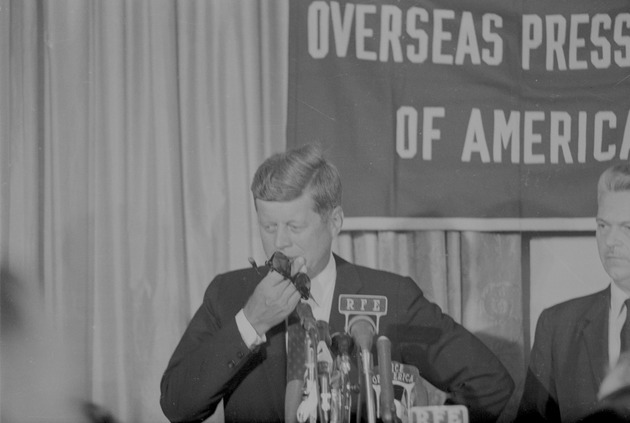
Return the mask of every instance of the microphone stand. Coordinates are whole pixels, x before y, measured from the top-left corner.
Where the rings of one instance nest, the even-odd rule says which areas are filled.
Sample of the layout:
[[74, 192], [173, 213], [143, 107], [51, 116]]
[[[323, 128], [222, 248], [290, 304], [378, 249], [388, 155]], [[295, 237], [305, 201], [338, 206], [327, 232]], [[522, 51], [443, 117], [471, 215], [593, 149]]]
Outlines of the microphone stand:
[[339, 313], [345, 315], [345, 329], [353, 338], [360, 348], [360, 355], [358, 353], [359, 369], [363, 369], [363, 380], [362, 384], [364, 389], [359, 389], [359, 399], [357, 407], [357, 421], [361, 420], [362, 401], [360, 396], [364, 392], [366, 396], [367, 415], [369, 423], [376, 423], [376, 411], [372, 380], [372, 358], [371, 351], [373, 338], [378, 331], [380, 317], [387, 315], [387, 297], [380, 295], [359, 295], [339, 294]]
[[310, 423], [317, 423], [318, 407], [319, 402], [318, 381], [317, 356], [317, 346], [319, 336], [316, 323], [310, 305], [301, 301], [297, 306], [296, 310], [306, 334], [305, 343], [306, 341], [306, 367], [307, 371], [306, 384], [308, 392], [307, 397], [298, 407], [298, 421], [304, 422], [308, 418]]
[[319, 388], [319, 405], [318, 410], [320, 423], [332, 423], [332, 400], [331, 379], [334, 361], [330, 349], [332, 343], [328, 323], [320, 321], [317, 322], [318, 336], [319, 340], [316, 348], [317, 352], [317, 360]]
[[334, 385], [336, 398], [334, 415], [335, 419], [333, 423], [351, 423], [352, 399], [352, 385], [349, 372], [351, 367], [350, 358], [350, 354], [354, 347], [354, 342], [351, 336], [347, 333], [337, 333], [333, 335], [331, 348], [336, 357], [335, 360], [335, 374]]
[[330, 388], [330, 371], [327, 362], [318, 362], [318, 369], [319, 393], [320, 404], [318, 410], [319, 419], [320, 423], [330, 423], [330, 411], [332, 395]]
[[396, 410], [394, 394], [391, 355], [391, 342], [386, 336], [380, 336], [377, 340], [377, 348], [380, 382], [380, 416], [383, 423], [396, 423]]

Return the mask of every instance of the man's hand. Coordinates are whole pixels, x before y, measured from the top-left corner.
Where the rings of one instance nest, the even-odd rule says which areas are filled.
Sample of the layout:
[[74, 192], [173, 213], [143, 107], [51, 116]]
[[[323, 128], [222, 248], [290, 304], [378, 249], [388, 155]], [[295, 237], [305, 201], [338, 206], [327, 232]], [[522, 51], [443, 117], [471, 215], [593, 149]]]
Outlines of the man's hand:
[[[290, 280], [285, 278], [275, 271], [270, 271], [265, 277], [257, 286], [247, 302], [243, 310], [246, 318], [254, 328], [260, 337], [263, 335], [272, 327], [284, 320], [295, 308], [300, 299], [300, 294]], [[292, 275], [301, 269], [305, 272], [304, 259], [299, 257], [294, 260], [292, 267]]]

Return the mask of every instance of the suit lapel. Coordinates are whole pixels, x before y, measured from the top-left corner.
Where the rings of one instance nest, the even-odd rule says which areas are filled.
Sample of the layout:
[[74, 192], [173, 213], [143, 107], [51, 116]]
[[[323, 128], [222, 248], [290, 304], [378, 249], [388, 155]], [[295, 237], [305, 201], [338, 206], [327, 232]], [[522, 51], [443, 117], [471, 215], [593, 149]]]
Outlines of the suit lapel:
[[610, 302], [610, 286], [596, 296], [592, 306], [584, 315], [582, 333], [582, 338], [586, 345], [594, 382], [592, 386], [596, 387], [600, 386], [608, 367], [608, 321]]

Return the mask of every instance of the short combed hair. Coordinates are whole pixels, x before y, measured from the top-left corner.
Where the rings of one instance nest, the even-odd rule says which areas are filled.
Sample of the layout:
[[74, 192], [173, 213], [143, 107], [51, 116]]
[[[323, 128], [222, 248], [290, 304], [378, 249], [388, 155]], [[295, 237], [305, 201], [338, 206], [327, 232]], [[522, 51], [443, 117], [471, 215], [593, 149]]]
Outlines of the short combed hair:
[[598, 194], [598, 199], [600, 199], [602, 194], [608, 192], [615, 192], [630, 191], [630, 163], [623, 163], [614, 165], [606, 169], [601, 175], [598, 182], [597, 192]]
[[265, 201], [290, 201], [298, 198], [307, 192], [312, 196], [315, 204], [315, 211], [322, 216], [325, 216], [336, 207], [341, 205], [342, 191], [341, 179], [338, 171], [335, 166], [324, 158], [318, 144], [308, 144], [301, 147], [273, 155], [263, 162], [257, 170], [252, 181], [251, 188], [254, 200], [259, 199]]

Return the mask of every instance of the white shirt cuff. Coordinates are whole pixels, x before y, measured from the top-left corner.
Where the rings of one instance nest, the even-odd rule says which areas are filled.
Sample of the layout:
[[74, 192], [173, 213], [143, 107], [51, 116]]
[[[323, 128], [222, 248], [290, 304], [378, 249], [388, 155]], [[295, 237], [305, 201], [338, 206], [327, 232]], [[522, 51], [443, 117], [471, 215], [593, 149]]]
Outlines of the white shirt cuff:
[[253, 349], [253, 348], [266, 342], [266, 335], [259, 336], [254, 328], [244, 315], [244, 311], [242, 308], [235, 317], [237, 325], [243, 341], [249, 349]]

